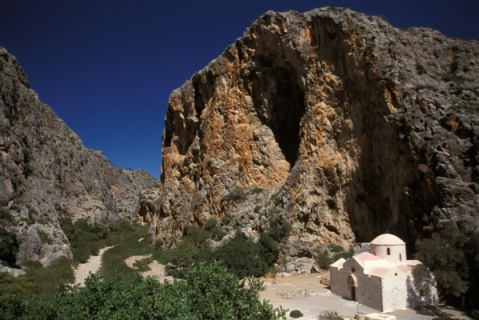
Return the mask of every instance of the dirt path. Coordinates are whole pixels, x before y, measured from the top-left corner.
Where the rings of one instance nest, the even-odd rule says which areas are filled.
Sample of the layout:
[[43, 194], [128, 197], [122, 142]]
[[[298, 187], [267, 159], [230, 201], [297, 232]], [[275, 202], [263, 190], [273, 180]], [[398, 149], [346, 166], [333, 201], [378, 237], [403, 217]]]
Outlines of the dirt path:
[[79, 266], [75, 269], [75, 285], [78, 284], [83, 285], [85, 280], [91, 272], [93, 274], [98, 271], [101, 265], [101, 262], [102, 256], [104, 252], [113, 247], [106, 247], [101, 249], [100, 248], [99, 254], [96, 256], [90, 256], [89, 260], [85, 263], [77, 265]]
[[[318, 315], [326, 311], [334, 310], [348, 319], [352, 319], [356, 313], [378, 313], [378, 311], [363, 305], [357, 304], [353, 301], [347, 300], [335, 295], [324, 285], [319, 282], [321, 275], [315, 274], [303, 274], [303, 275], [279, 277], [278, 275], [276, 279], [263, 279], [266, 290], [260, 293], [261, 299], [268, 300], [275, 307], [281, 306], [285, 309], [289, 309], [287, 315], [289, 316], [289, 312], [296, 309], [301, 311], [305, 315], [299, 319], [303, 320], [308, 320], [317, 319]], [[387, 314], [394, 315], [399, 320], [403, 319], [414, 320], [430, 320], [436, 316], [453, 317], [461, 319], [471, 319], [461, 312], [452, 308], [439, 306], [416, 310], [410, 309], [398, 310]]]

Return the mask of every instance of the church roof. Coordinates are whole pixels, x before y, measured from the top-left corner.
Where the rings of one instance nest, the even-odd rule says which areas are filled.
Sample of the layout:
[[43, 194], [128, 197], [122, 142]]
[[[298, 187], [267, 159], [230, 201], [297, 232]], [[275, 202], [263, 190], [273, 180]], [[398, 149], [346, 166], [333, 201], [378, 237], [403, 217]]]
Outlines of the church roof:
[[374, 267], [366, 274], [368, 274], [380, 277], [384, 276], [385, 274], [395, 268], [391, 267]]
[[406, 243], [398, 237], [394, 235], [386, 233], [381, 235], [380, 235], [373, 240], [372, 240], [370, 244], [377, 245], [403, 245]]
[[359, 262], [370, 261], [375, 261], [382, 260], [382, 258], [376, 256], [368, 252], [363, 252], [358, 254], [353, 257], [355, 259]]
[[343, 258], [341, 258], [335, 262], [334, 263], [329, 266], [332, 267], [342, 268], [344, 263], [346, 260]]

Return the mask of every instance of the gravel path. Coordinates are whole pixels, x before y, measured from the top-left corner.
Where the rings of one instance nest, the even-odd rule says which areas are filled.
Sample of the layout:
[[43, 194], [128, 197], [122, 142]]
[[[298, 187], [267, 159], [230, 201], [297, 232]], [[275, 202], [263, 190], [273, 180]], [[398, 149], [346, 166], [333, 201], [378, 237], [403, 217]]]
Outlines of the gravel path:
[[91, 272], [93, 274], [98, 271], [101, 265], [101, 259], [104, 252], [113, 247], [106, 247], [101, 249], [100, 248], [99, 254], [96, 256], [90, 256], [89, 260], [85, 263], [81, 264], [79, 264], [75, 271], [75, 285], [78, 284], [83, 285], [85, 280]]
[[[289, 309], [288, 313], [293, 310], [298, 309], [305, 315], [299, 319], [303, 320], [308, 320], [317, 319], [319, 314], [328, 311], [334, 310], [346, 318], [352, 319], [357, 312], [362, 313], [378, 313], [378, 311], [363, 305], [359, 305], [352, 301], [347, 300], [335, 295], [325, 286], [319, 283], [321, 276], [313, 274], [303, 274], [303, 275], [279, 277], [275, 279], [263, 279], [266, 290], [260, 293], [260, 297], [269, 301], [273, 306], [277, 307], [281, 306], [285, 309]], [[410, 309], [393, 311], [386, 314], [395, 315], [398, 320], [404, 319], [413, 320], [430, 320], [436, 316], [453, 317], [460, 319], [471, 319], [459, 311], [449, 307], [439, 307], [441, 306], [416, 310]], [[288, 316], [287, 319], [293, 319]]]

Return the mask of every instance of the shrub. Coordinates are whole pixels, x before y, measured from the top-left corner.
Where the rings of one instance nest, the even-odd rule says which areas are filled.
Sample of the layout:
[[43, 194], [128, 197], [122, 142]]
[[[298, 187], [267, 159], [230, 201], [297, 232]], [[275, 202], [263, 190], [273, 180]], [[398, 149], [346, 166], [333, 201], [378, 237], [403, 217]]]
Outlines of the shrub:
[[261, 257], [261, 246], [250, 239], [240, 232], [236, 234], [236, 236], [224, 245], [216, 249], [213, 253], [213, 257], [214, 259], [223, 261], [228, 270], [240, 278], [243, 278], [247, 276], [255, 276], [259, 277], [265, 274], [268, 269], [268, 265]]
[[202, 228], [208, 231], [210, 231], [217, 226], [217, 220], [213, 218], [211, 218], [207, 220]]
[[236, 202], [242, 202], [246, 200], [247, 198], [243, 191], [241, 189], [237, 188], [236, 188], [226, 195], [226, 199], [227, 201]]
[[5, 271], [0, 274], [0, 313], [3, 320], [17, 319], [24, 312], [23, 303], [25, 299], [33, 297], [37, 293], [38, 287], [32, 276], [24, 276], [14, 277]]
[[3, 260], [10, 264], [14, 264], [16, 259], [15, 256], [18, 250], [18, 244], [17, 239], [15, 233], [9, 231], [5, 229], [0, 227], [0, 260]]
[[318, 316], [318, 320], [343, 320], [343, 317], [336, 311], [325, 311]]
[[427, 72], [424, 66], [418, 63], [415, 65], [417, 73], [420, 75], [426, 74]]
[[450, 73], [456, 73], [459, 68], [459, 61], [457, 60], [453, 60], [450, 65], [449, 67], [450, 69]]
[[185, 236], [183, 240], [183, 242], [189, 242], [199, 249], [205, 249], [210, 247], [209, 242], [210, 237], [211, 239], [211, 232], [200, 228], [194, 228], [189, 235]]
[[131, 280], [126, 280], [117, 274], [112, 276], [90, 275], [87, 279], [84, 287], [72, 286], [62, 286], [53, 297], [45, 300], [35, 299], [21, 304], [20, 313], [13, 319], [191, 319], [265, 319], [270, 320], [284, 318], [284, 311], [273, 308], [268, 302], [260, 302], [259, 293], [264, 287], [258, 279], [250, 279], [247, 284], [232, 274], [227, 272], [226, 268], [217, 262], [199, 264], [186, 273], [185, 280], [171, 284], [161, 284], [153, 278], [144, 279], [138, 275], [134, 276]]
[[278, 242], [273, 239], [268, 233], [262, 233], [260, 236], [258, 243], [260, 247], [260, 249], [261, 259], [269, 266], [270, 266], [277, 260], [280, 250]]
[[299, 318], [303, 316], [302, 312], [298, 310], [292, 310], [289, 315], [292, 318]]
[[143, 272], [151, 270], [150, 269], [150, 267], [148, 265], [154, 260], [151, 258], [143, 258], [145, 259], [137, 260], [133, 265], [139, 272]]
[[259, 187], [255, 187], [252, 189], [252, 193], [254, 194], [258, 194], [262, 193], [264, 189]]
[[28, 270], [28, 275], [32, 277], [38, 287], [38, 296], [42, 298], [49, 297], [53, 293], [54, 293], [59, 286], [66, 283], [74, 283], [74, 275], [72, 267], [72, 261], [64, 257], [62, 257], [54, 261], [51, 265], [44, 267], [37, 261], [28, 261], [22, 265]]
[[292, 228], [290, 224], [286, 221], [280, 218], [275, 218], [277, 219], [273, 219], [270, 223], [270, 228], [268, 232], [269, 236], [270, 236], [278, 242], [280, 242], [285, 238], [287, 238]]
[[200, 250], [192, 242], [188, 241], [184, 241], [179, 244], [177, 248], [171, 249], [168, 253], [165, 258], [168, 263], [166, 267], [166, 272], [176, 278], [183, 278], [190, 267], [191, 267], [197, 262], [200, 255]]
[[7, 222], [13, 222], [14, 220], [12, 216], [8, 210], [4, 208], [0, 208], [0, 221]]
[[327, 249], [323, 251], [316, 254], [315, 260], [319, 267], [323, 269], [329, 269], [330, 265], [341, 258], [348, 259], [354, 255], [353, 249], [346, 251], [343, 247], [336, 245], [330, 245]]

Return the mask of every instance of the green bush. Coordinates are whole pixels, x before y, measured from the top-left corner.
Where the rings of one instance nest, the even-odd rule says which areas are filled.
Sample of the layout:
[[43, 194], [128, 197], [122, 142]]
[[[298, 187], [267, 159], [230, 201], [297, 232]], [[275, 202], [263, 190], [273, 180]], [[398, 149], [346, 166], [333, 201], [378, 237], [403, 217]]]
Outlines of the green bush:
[[67, 283], [74, 283], [74, 275], [72, 267], [72, 261], [64, 257], [55, 260], [49, 267], [44, 267], [37, 261], [29, 261], [21, 265], [27, 270], [28, 274], [35, 282], [38, 287], [38, 295], [43, 298], [50, 296], [61, 285]]
[[426, 74], [427, 72], [424, 66], [418, 63], [418, 65], [417, 63], [415, 67], [416, 67], [417, 74], [418, 73], [420, 75]]
[[232, 202], [242, 202], [246, 200], [247, 198], [243, 191], [241, 189], [237, 188], [236, 188], [226, 195], [226, 200]]
[[216, 241], [218, 241], [222, 239], [227, 233], [217, 226], [217, 220], [213, 218], [206, 220], [204, 227], [203, 225], [203, 229], [210, 235], [208, 237]]
[[354, 255], [353, 249], [346, 251], [343, 247], [336, 245], [330, 245], [326, 250], [318, 252], [315, 257], [315, 260], [319, 267], [323, 269], [329, 269], [330, 265], [341, 258], [348, 259]]
[[259, 194], [263, 192], [264, 190], [263, 188], [259, 187], [254, 187], [251, 192], [254, 194]]
[[150, 269], [150, 267], [148, 265], [154, 260], [151, 258], [143, 258], [145, 259], [138, 260], [133, 264], [133, 268], [134, 266], [139, 272], [143, 272], [151, 270]]
[[269, 266], [273, 265], [276, 261], [280, 252], [279, 243], [274, 239], [267, 233], [262, 233], [260, 236], [258, 243], [260, 247], [260, 251], [261, 259]]
[[16, 260], [15, 256], [18, 250], [18, 242], [15, 233], [9, 231], [5, 229], [0, 227], [0, 260], [3, 260], [10, 264], [14, 264]]
[[6, 320], [15, 319], [22, 315], [24, 309], [23, 306], [25, 299], [33, 297], [36, 295], [38, 288], [37, 284], [31, 276], [24, 276], [14, 277], [8, 273], [4, 272], [0, 274], [0, 312], [1, 318]]
[[167, 254], [165, 251], [165, 258], [168, 263], [166, 267], [166, 272], [176, 278], [183, 278], [189, 268], [193, 266], [199, 260], [200, 254], [200, 249], [191, 242], [189, 241], [184, 241], [179, 244], [177, 248], [171, 249]]
[[450, 73], [456, 73], [459, 68], [459, 61], [457, 60], [453, 60], [450, 65], [449, 67], [450, 69]]
[[271, 237], [278, 242], [280, 242], [284, 239], [288, 237], [290, 232], [292, 228], [290, 224], [286, 221], [280, 218], [275, 218], [277, 219], [273, 219], [270, 223], [270, 228], [267, 233]]
[[247, 276], [255, 276], [259, 277], [263, 275], [268, 271], [268, 263], [261, 258], [261, 246], [247, 237], [242, 233], [237, 233], [236, 236], [227, 243], [213, 251], [213, 258], [222, 261], [228, 269], [231, 272], [240, 278], [243, 278]]
[[298, 310], [292, 310], [289, 315], [290, 315], [291, 318], [299, 318], [303, 316], [302, 312]]
[[62, 286], [55, 295], [48, 299], [35, 299], [24, 302], [17, 309], [17, 313], [13, 319], [157, 319], [238, 319], [269, 320], [284, 318], [284, 311], [273, 308], [268, 302], [259, 302], [259, 292], [264, 289], [262, 282], [256, 279], [250, 279], [247, 284], [232, 274], [227, 272], [226, 268], [217, 262], [211, 263], [200, 263], [185, 274], [185, 280], [171, 284], [161, 284], [153, 278], [142, 279], [138, 274], [128, 281], [118, 275], [113, 276], [91, 275], [87, 278], [84, 287], [72, 286]]
[[8, 210], [4, 208], [0, 208], [0, 221], [3, 221], [3, 223], [8, 222], [13, 222], [14, 220], [11, 214]]
[[343, 317], [336, 311], [325, 311], [318, 316], [318, 320], [343, 320]]

